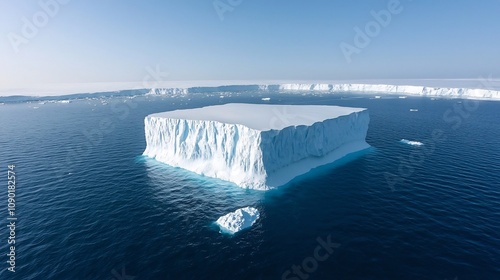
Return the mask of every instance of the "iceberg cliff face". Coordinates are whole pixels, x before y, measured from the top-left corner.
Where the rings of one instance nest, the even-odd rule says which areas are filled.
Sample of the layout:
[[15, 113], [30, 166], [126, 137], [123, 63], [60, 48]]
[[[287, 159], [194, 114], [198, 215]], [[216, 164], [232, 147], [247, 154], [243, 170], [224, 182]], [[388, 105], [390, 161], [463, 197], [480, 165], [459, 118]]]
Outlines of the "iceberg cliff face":
[[331, 106], [309, 106], [238, 104], [227, 104], [202, 108], [169, 112], [150, 115], [145, 120], [145, 128], [147, 148], [143, 154], [175, 167], [180, 167], [207, 176], [229, 181], [245, 188], [265, 190], [285, 184], [296, 176], [306, 173], [315, 167], [329, 163], [346, 155], [370, 147], [365, 141], [369, 120], [369, 115], [366, 109]]
[[261, 160], [262, 154], [259, 145], [261, 141], [260, 132], [241, 125], [221, 123], [214, 121], [173, 119], [150, 116], [145, 119], [145, 125], [147, 148], [143, 154], [175, 167], [180, 167], [194, 172], [203, 175], [233, 182], [238, 185], [246, 188], [265, 189], [265, 170]]
[[482, 99], [491, 100], [500, 100], [500, 91], [491, 89], [456, 88], [434, 87], [403, 85], [367, 84], [308, 84], [299, 83], [295, 84], [256, 85], [240, 85], [213, 87], [172, 88], [158, 89], [151, 89], [149, 94], [170, 95], [179, 95], [193, 93], [222, 92], [237, 91], [292, 92], [318, 91], [331, 94], [350, 92], [372, 94], [382, 93], [383, 94], [394, 94], [418, 96], [440, 97], [447, 98]]

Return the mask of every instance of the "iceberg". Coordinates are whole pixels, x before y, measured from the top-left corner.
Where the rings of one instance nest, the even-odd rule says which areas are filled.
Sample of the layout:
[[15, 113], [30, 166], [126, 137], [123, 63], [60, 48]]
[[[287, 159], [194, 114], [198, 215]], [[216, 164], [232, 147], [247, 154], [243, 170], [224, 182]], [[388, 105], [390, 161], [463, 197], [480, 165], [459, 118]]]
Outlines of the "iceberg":
[[259, 211], [255, 208], [249, 207], [245, 207], [232, 212], [227, 214], [217, 219], [216, 224], [220, 227], [221, 231], [233, 234], [250, 227], [259, 219], [260, 215]]
[[243, 104], [233, 103], [186, 110], [179, 110], [148, 115], [145, 119], [145, 133], [147, 146], [143, 154], [174, 167], [180, 167], [202, 175], [232, 182], [243, 188], [266, 190], [284, 185], [294, 178], [322, 165], [328, 164], [350, 154], [370, 147], [365, 141], [369, 122], [368, 109], [333, 106], [307, 105], [289, 105]]
[[412, 141], [405, 139], [403, 139], [399, 141], [401, 142], [401, 143], [410, 145], [415, 146], [420, 146], [425, 145], [421, 142], [416, 141]]

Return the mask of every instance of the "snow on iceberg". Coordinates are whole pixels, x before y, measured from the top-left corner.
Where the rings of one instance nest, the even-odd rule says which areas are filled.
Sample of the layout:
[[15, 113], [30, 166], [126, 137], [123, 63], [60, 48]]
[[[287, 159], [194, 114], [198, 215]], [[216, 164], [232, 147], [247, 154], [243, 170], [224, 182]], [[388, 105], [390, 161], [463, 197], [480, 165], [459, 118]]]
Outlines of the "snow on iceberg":
[[400, 142], [406, 144], [414, 146], [420, 146], [425, 145], [421, 142], [415, 141], [411, 141], [406, 139], [402, 139], [401, 141], [400, 139]]
[[305, 105], [230, 104], [193, 109], [173, 111], [149, 115], [145, 119], [146, 148], [143, 154], [164, 163], [189, 170], [199, 174], [232, 182], [243, 188], [266, 190], [283, 185], [298, 176], [307, 173], [313, 168], [333, 162], [347, 155], [370, 147], [365, 141], [369, 120], [368, 109], [331, 106]]
[[258, 218], [259, 220], [260, 214], [257, 209], [250, 207], [245, 207], [232, 212], [227, 214], [217, 219], [216, 224], [220, 227], [221, 231], [233, 234], [250, 227], [255, 223]]

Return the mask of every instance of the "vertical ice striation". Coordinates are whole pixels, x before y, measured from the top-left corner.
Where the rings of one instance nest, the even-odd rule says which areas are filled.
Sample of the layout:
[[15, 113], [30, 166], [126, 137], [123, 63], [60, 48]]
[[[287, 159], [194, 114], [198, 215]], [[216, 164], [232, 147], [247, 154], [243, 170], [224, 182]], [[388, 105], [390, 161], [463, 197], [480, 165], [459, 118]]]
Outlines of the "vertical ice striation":
[[260, 132], [241, 125], [221, 123], [214, 121], [172, 119], [157, 117], [147, 117], [145, 120], [147, 148], [143, 154], [175, 167], [181, 167], [202, 175], [213, 177], [232, 182], [246, 188], [265, 188], [265, 172], [262, 160], [262, 152], [259, 147], [261, 140]]

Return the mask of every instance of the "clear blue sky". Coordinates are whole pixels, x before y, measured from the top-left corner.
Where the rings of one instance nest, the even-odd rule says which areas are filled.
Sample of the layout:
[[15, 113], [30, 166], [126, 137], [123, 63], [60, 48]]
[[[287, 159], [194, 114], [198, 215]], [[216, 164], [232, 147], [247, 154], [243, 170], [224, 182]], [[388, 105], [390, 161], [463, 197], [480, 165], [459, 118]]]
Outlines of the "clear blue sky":
[[[339, 45], [344, 42], [354, 46], [355, 26], [363, 28], [374, 18], [369, 12], [384, 10], [391, 0], [295, 1], [243, 0], [220, 18], [212, 0], [177, 0], [165, 1], [71, 0], [52, 15], [48, 15], [39, 4], [52, 0], [32, 1], [1, 0], [0, 5], [0, 88], [7, 88], [39, 83], [133, 82], [143, 80], [146, 67], [160, 66], [162, 70], [170, 73], [169, 80], [277, 80], [399, 79], [446, 78], [473, 78], [490, 75], [500, 77], [500, 1], [430, 0], [400, 0], [402, 11], [398, 14], [393, 14], [390, 23], [371, 39], [371, 43], [352, 56], [349, 64]], [[23, 17], [33, 23], [37, 14], [40, 27], [33, 36], [19, 43], [21, 37], [16, 37], [18, 53], [12, 45], [13, 36], [23, 36]], [[221, 0], [222, 3], [237, 3], [237, 0]], [[48, 20], [44, 23], [41, 13], [46, 13]]]

